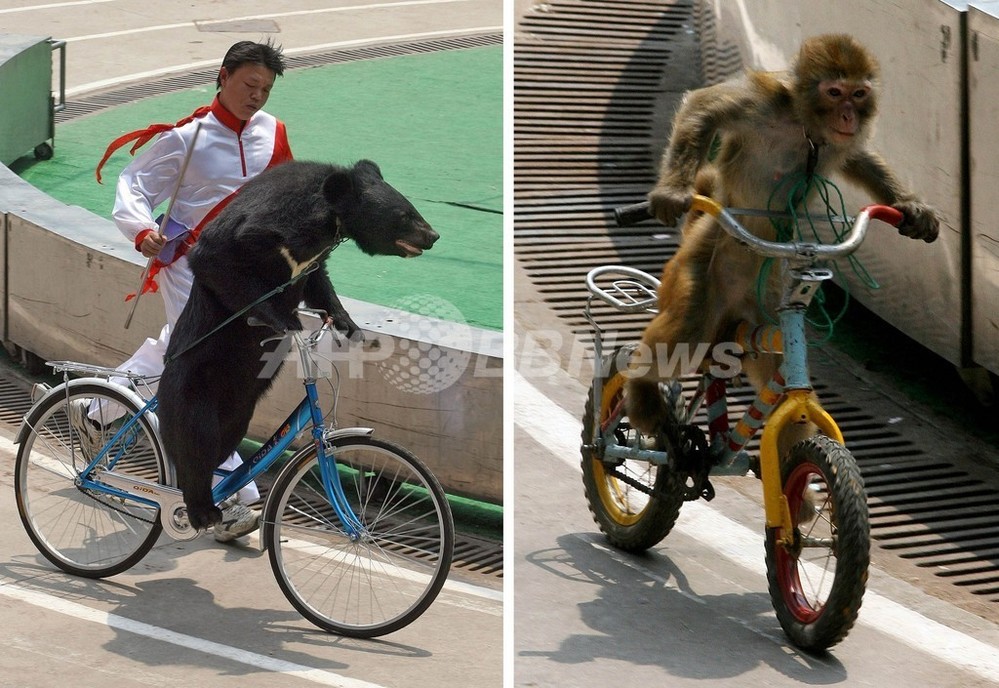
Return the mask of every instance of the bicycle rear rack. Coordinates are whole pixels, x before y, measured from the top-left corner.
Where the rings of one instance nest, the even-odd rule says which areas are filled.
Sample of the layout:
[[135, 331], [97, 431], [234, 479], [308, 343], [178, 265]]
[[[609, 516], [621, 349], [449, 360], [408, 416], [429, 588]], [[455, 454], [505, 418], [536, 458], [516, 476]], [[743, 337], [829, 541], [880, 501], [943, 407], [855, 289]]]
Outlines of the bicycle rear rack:
[[586, 276], [587, 287], [591, 293], [586, 302], [583, 315], [594, 331], [594, 357], [598, 367], [603, 357], [603, 332], [593, 316], [592, 305], [594, 296], [618, 310], [627, 313], [649, 312], [653, 314], [657, 313], [659, 280], [646, 272], [626, 266], [616, 265], [607, 265], [592, 269]]

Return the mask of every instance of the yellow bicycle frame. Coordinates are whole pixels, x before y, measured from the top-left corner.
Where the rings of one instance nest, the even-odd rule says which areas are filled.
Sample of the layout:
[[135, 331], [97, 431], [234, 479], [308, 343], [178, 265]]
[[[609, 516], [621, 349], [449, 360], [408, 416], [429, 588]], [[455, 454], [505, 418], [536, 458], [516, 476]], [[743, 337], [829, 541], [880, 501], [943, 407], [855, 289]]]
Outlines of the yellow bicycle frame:
[[786, 392], [785, 397], [772, 412], [763, 429], [760, 447], [760, 463], [766, 521], [766, 525], [771, 528], [780, 527], [780, 541], [787, 545], [794, 528], [786, 497], [783, 495], [778, 439], [785, 428], [790, 424], [811, 422], [815, 424], [822, 433], [842, 444], [843, 436], [835, 421], [821, 406], [809, 389], [794, 389]]

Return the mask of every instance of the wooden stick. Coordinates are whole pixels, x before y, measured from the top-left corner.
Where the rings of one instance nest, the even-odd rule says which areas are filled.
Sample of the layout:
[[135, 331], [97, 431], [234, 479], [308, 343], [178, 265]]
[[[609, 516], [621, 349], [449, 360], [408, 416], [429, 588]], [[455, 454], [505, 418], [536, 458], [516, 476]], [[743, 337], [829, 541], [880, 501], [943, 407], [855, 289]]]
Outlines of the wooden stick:
[[[196, 127], [188, 149], [179, 172], [175, 188], [160, 222], [157, 232], [158, 237], [162, 239], [164, 235], [164, 231], [177, 198], [186, 171], [194, 150], [195, 145], [203, 123], [199, 118], [196, 123]], [[142, 294], [145, 283], [151, 269], [155, 256], [149, 258], [140, 280], [131, 308], [124, 325], [125, 329], [129, 328], [133, 316], [136, 310], [137, 304]]]

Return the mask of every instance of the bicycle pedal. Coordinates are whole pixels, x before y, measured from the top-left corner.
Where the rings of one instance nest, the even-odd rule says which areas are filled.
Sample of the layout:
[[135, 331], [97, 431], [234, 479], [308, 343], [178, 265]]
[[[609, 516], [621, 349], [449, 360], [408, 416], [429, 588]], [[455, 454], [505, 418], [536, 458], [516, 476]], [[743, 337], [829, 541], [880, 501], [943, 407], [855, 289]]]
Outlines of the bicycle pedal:
[[685, 491], [684, 496], [685, 501], [696, 501], [701, 498], [707, 501], [713, 500], [716, 494], [712, 484], [706, 477], [700, 485], [696, 485], [688, 486]]

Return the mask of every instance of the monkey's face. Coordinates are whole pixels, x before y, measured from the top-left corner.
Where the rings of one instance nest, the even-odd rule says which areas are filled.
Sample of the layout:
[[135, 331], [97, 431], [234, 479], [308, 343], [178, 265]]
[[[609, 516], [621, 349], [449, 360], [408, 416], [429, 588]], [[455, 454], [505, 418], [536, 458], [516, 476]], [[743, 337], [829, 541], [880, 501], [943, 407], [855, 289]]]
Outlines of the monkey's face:
[[818, 127], [825, 142], [837, 146], [851, 146], [862, 141], [867, 132], [867, 122], [875, 110], [873, 86], [870, 80], [841, 79], [820, 80], [817, 89], [817, 103], [815, 109]]

